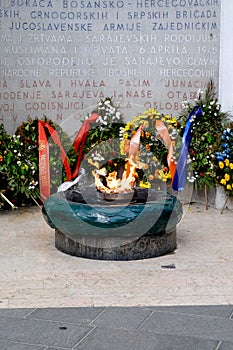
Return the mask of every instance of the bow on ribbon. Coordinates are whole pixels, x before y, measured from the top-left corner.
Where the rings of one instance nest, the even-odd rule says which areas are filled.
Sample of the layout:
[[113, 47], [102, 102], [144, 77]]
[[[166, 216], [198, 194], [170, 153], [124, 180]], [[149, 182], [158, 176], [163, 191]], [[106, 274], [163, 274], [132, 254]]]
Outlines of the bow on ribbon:
[[45, 129], [49, 133], [55, 144], [59, 146], [60, 150], [60, 157], [65, 169], [66, 176], [66, 180], [69, 181], [72, 179], [76, 178], [79, 172], [84, 147], [88, 133], [90, 129], [90, 124], [96, 121], [99, 116], [97, 113], [92, 113], [90, 117], [83, 123], [73, 143], [74, 149], [78, 154], [77, 160], [73, 173], [71, 171], [68, 158], [63, 148], [58, 134], [56, 130], [44, 121], [39, 120], [38, 123], [39, 154], [39, 177], [40, 189], [41, 197], [42, 201], [50, 196], [50, 180], [49, 157], [49, 145]]
[[[156, 120], [155, 125], [156, 128], [161, 138], [167, 147], [168, 149], [167, 161], [170, 171], [172, 177], [173, 179], [176, 170], [176, 166], [173, 160], [173, 156], [174, 152], [171, 138], [170, 137], [168, 130], [164, 123], [160, 120]], [[140, 140], [141, 133], [143, 129], [143, 122], [137, 130], [135, 134], [131, 139], [129, 149], [129, 158], [135, 157], [135, 155], [139, 152]]]

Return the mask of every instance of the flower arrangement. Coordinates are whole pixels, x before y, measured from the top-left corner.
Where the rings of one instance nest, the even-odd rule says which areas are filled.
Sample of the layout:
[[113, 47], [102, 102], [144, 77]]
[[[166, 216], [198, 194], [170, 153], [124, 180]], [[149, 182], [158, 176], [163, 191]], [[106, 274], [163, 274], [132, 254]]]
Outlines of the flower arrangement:
[[221, 152], [216, 152], [216, 171], [217, 177], [216, 177], [218, 184], [220, 184], [224, 189], [228, 197], [229, 196], [233, 196], [233, 129], [229, 128], [228, 128], [223, 131], [223, 133], [221, 139], [222, 139]]
[[187, 177], [188, 181], [193, 182], [198, 190], [204, 187], [206, 191], [215, 185], [216, 175], [215, 159], [217, 151], [219, 147], [224, 126], [227, 115], [226, 113], [221, 112], [221, 106], [218, 101], [214, 85], [211, 80], [207, 85], [206, 92], [200, 91], [197, 94], [197, 98], [194, 105], [188, 101], [184, 101], [183, 104], [184, 112], [178, 120], [181, 125], [180, 130], [182, 135], [189, 114], [195, 106], [202, 108], [202, 116], [198, 120], [194, 120], [193, 123], [192, 138], [189, 150], [189, 154], [191, 161], [191, 171], [189, 172]]
[[[140, 125], [143, 125], [142, 131], [140, 137], [140, 151], [138, 155], [138, 160], [142, 166], [138, 170], [138, 176], [140, 180], [140, 187], [150, 187], [154, 185], [159, 181], [166, 182], [170, 180], [171, 176], [167, 161], [168, 150], [157, 129], [156, 128], [156, 121], [162, 121], [166, 127], [169, 133], [174, 148], [176, 145], [176, 139], [178, 134], [177, 129], [177, 120], [167, 115], [160, 114], [156, 109], [152, 108], [145, 111], [142, 115], [136, 116], [133, 120], [128, 122], [124, 128], [121, 128], [120, 133], [121, 144], [120, 146], [122, 155], [127, 155], [129, 148], [130, 140], [135, 134]], [[175, 154], [174, 152], [173, 157], [175, 162]]]
[[[28, 120], [19, 125], [14, 134], [15, 135], [8, 135], [3, 125], [0, 125], [0, 143], [1, 147], [0, 154], [0, 192], [6, 196], [11, 202], [17, 206], [25, 206], [35, 204], [35, 202], [40, 201], [39, 178], [38, 136], [38, 118], [34, 119], [28, 118]], [[60, 159], [60, 151], [58, 147], [51, 142], [49, 143], [50, 155], [51, 193], [57, 192], [57, 188], [64, 180], [64, 176]], [[45, 117], [44, 120], [55, 128], [58, 132], [62, 143], [66, 148], [70, 148], [69, 153], [69, 157], [70, 163], [74, 162], [74, 153], [71, 146], [70, 149], [71, 141], [58, 125], [49, 119]], [[4, 199], [0, 197], [0, 208], [9, 208], [9, 206]]]
[[[37, 198], [39, 197], [38, 176], [37, 174], [38, 168], [38, 161], [34, 154], [33, 149], [30, 157], [25, 155], [25, 144], [27, 140], [22, 138], [20, 134], [8, 135], [2, 124], [0, 130], [0, 141], [1, 145], [0, 164], [0, 190], [13, 204], [20, 205], [24, 205], [32, 202], [31, 194]], [[5, 207], [6, 202], [1, 199], [0, 203], [0, 207]], [[37, 147], [37, 144], [33, 144], [31, 147]]]
[[[117, 107], [115, 107], [110, 97], [108, 97], [104, 100], [100, 100], [97, 106], [97, 108], [92, 111], [98, 114], [100, 116], [92, 124], [87, 136], [83, 151], [84, 157], [83, 155], [82, 167], [89, 167], [88, 172], [91, 173], [90, 168], [100, 168], [101, 164], [107, 162], [107, 171], [113, 171], [118, 164], [118, 163], [122, 163], [125, 161], [119, 157], [119, 130], [125, 125], [122, 114], [119, 111]], [[87, 120], [91, 116], [90, 112], [84, 119], [83, 121]]]

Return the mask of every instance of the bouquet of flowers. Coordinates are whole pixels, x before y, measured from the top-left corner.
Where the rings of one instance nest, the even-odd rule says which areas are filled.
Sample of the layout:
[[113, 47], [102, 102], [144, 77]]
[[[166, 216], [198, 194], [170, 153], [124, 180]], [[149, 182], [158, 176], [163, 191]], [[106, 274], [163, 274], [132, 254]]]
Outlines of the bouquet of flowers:
[[184, 130], [187, 119], [187, 117], [194, 107], [194, 106], [201, 107], [202, 111], [202, 116], [198, 120], [194, 120], [192, 134], [192, 138], [189, 150], [192, 171], [189, 172], [187, 178], [190, 182], [194, 182], [198, 190], [204, 187], [206, 191], [215, 185], [216, 174], [215, 163], [216, 152], [219, 147], [226, 117], [226, 113], [221, 112], [221, 107], [216, 96], [215, 88], [213, 82], [210, 81], [205, 92], [199, 91], [194, 105], [187, 101], [183, 102], [184, 111], [182, 115], [179, 119], [181, 126], [181, 137]]
[[220, 152], [216, 152], [216, 166], [217, 182], [222, 186], [223, 186], [228, 196], [232, 196], [233, 194], [233, 129], [229, 128], [228, 128], [223, 131], [222, 138], [222, 146], [221, 144], [222, 151]]
[[122, 115], [117, 108], [113, 103], [111, 98], [107, 97], [106, 99], [100, 101], [95, 109], [84, 118], [83, 121], [84, 122], [90, 118], [93, 113], [97, 113], [98, 117], [95, 121], [91, 123], [91, 126], [87, 136], [83, 150], [82, 168], [86, 169], [86, 173], [91, 173], [92, 169], [96, 168], [99, 169], [104, 163], [108, 172], [113, 171], [120, 163], [124, 163], [123, 159], [119, 157], [119, 133], [120, 129], [125, 125]]

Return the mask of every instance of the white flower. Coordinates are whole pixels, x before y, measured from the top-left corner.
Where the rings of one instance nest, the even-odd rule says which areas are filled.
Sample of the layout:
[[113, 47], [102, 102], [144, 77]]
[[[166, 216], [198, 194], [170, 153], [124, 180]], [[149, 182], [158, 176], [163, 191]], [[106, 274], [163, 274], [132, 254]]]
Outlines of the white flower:
[[17, 161], [17, 165], [21, 166], [19, 165], [21, 165], [21, 161]]
[[111, 106], [110, 105], [110, 109], [109, 110], [111, 114], [114, 114], [115, 112], [115, 108]]
[[100, 123], [104, 123], [103, 122], [102, 116], [99, 116], [96, 121], [96, 122]]
[[120, 115], [121, 115], [119, 111], [117, 111], [116, 114], [116, 118], [119, 119], [120, 119]]

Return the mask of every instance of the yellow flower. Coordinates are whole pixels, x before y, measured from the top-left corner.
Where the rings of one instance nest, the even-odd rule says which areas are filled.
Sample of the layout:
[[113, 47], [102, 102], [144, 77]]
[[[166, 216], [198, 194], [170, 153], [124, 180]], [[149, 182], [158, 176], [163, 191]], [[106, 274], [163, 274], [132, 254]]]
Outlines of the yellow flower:
[[171, 174], [169, 173], [166, 174], [162, 171], [164, 170], [158, 170], [157, 174], [156, 174], [157, 176], [155, 177], [157, 177], [164, 182], [168, 181], [166, 180], [170, 178], [171, 178]]
[[225, 180], [228, 181], [230, 180], [230, 175], [229, 174], [225, 174]]
[[222, 169], [224, 168], [224, 163], [220, 161], [219, 164], [219, 168]]
[[125, 127], [125, 131], [128, 131], [130, 128], [130, 123], [127, 123]]
[[227, 188], [227, 190], [231, 191], [232, 187], [232, 186], [228, 184], [226, 188]]
[[233, 163], [230, 163], [229, 165], [231, 170], [233, 170]]
[[226, 185], [226, 180], [225, 179], [221, 179], [220, 183], [223, 185]]
[[146, 132], [146, 138], [149, 138], [151, 135], [149, 132]]
[[229, 159], [225, 159], [225, 161], [224, 161], [226, 166], [228, 167], [230, 163]]
[[154, 176], [153, 175], [149, 175], [149, 177], [148, 177], [150, 181], [153, 181], [154, 180]]
[[140, 188], [151, 188], [151, 186], [150, 182], [146, 182], [140, 181]]
[[166, 179], [171, 179], [172, 177], [170, 171], [166, 174], [165, 175]]

